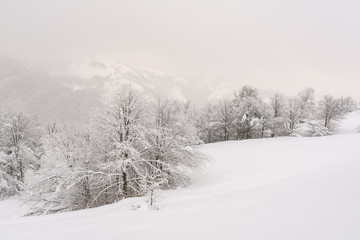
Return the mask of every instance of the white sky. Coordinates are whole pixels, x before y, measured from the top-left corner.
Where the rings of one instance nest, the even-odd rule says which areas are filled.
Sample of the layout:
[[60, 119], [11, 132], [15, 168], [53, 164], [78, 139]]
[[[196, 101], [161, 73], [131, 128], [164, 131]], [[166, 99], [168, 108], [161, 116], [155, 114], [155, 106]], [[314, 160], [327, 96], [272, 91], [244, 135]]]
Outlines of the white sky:
[[349, 95], [360, 98], [360, 2], [345, 0], [271, 0], [232, 1], [224, 0], [213, 1], [207, 0], [125, 0], [0, 0], [0, 55], [14, 58], [36, 60], [64, 58], [104, 59], [138, 67], [151, 68], [180, 75], [194, 81], [200, 81], [213, 85], [220, 81], [230, 85], [236, 85], [238, 81], [251, 81], [290, 94], [297, 92], [305, 86], [313, 86], [320, 94]]

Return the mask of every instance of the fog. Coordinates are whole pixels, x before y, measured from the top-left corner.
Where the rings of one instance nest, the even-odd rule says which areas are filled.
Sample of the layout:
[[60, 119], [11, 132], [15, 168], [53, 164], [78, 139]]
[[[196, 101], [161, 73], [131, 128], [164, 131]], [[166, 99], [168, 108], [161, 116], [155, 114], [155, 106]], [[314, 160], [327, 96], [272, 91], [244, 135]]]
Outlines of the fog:
[[0, 0], [0, 55], [17, 59], [36, 60], [75, 59], [103, 59], [141, 68], [150, 68], [179, 75], [193, 81], [212, 86], [220, 82], [224, 85], [238, 87], [239, 83], [252, 82], [288, 94], [294, 94], [305, 86], [313, 86], [319, 94], [348, 95], [358, 98], [360, 86], [360, 17], [359, 12], [360, 3], [356, 1], [307, 0], [295, 1], [276, 0], [272, 1], [215, 1], [201, 0], [163, 1], [159, 0], [147, 1], [78, 0], [74, 1], [66, 0], [59, 1], [51, 0]]

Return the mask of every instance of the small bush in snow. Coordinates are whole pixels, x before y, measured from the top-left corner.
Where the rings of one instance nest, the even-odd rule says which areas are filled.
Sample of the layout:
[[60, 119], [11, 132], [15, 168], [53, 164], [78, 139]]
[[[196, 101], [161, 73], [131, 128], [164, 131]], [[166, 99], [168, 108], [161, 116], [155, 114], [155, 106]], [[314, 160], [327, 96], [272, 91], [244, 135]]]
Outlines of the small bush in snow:
[[308, 121], [304, 123], [298, 125], [298, 127], [293, 131], [292, 136], [315, 137], [331, 135], [332, 133], [332, 131], [328, 128], [323, 126], [322, 122], [313, 120], [314, 121]]

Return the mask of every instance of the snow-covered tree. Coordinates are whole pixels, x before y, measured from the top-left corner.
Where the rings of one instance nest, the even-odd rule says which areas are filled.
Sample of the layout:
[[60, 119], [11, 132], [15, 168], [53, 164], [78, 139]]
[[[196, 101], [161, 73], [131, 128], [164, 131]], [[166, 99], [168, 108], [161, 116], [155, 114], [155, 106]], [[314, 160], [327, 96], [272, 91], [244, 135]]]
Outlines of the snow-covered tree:
[[166, 173], [158, 168], [146, 168], [141, 177], [141, 179], [139, 183], [139, 187], [142, 194], [144, 195], [146, 203], [152, 208], [157, 210], [158, 208], [157, 203], [160, 197], [160, 191], [163, 186], [167, 184], [167, 178]]
[[268, 123], [268, 127], [271, 132], [271, 137], [278, 136], [284, 136], [289, 134], [289, 131], [287, 123], [288, 122], [286, 114], [287, 111], [286, 106], [285, 99], [282, 95], [278, 94], [275, 94], [271, 99], [270, 105], [272, 112], [272, 116], [269, 120]]
[[286, 115], [286, 120], [288, 124], [289, 131], [294, 131], [294, 129], [298, 127], [296, 126], [300, 123], [304, 123], [308, 120], [312, 120], [316, 118], [315, 113], [316, 108], [315, 99], [315, 93], [314, 89], [308, 87], [298, 93], [297, 97], [292, 97], [287, 100], [286, 112], [285, 117]]
[[270, 129], [273, 117], [273, 115], [271, 107], [267, 104], [263, 102], [261, 107], [260, 109], [260, 113], [261, 117], [258, 123], [260, 130], [260, 138], [267, 137], [269, 137], [273, 135], [271, 129]]
[[223, 140], [220, 134], [218, 129], [219, 127], [217, 116], [217, 111], [216, 107], [218, 107], [214, 104], [207, 104], [201, 111], [197, 113], [197, 117], [196, 126], [198, 130], [200, 139], [201, 139], [206, 143], [210, 143], [219, 141]]
[[288, 99], [287, 116], [287, 121], [289, 125], [289, 130], [292, 131], [295, 129], [296, 125], [300, 119], [301, 117], [301, 109], [299, 100], [295, 97], [293, 97]]
[[356, 101], [351, 97], [342, 97], [338, 99], [339, 103], [339, 108], [342, 113], [342, 114], [346, 114], [355, 111], [358, 107]]
[[22, 114], [18, 114], [11, 117], [10, 121], [7, 123], [7, 127], [5, 131], [6, 141], [5, 146], [9, 160], [11, 161], [11, 175], [16, 176], [19, 181], [24, 182], [24, 178], [26, 169], [31, 168], [36, 168], [38, 163], [37, 162], [42, 154], [42, 150], [39, 135], [37, 135], [37, 131], [36, 126], [32, 120], [28, 117]]
[[258, 90], [249, 86], [244, 86], [239, 92], [235, 92], [234, 106], [235, 118], [234, 122], [236, 126], [236, 139], [247, 139], [261, 136], [261, 128], [258, 123], [261, 118], [261, 110], [263, 106], [263, 102], [258, 93]]
[[8, 157], [4, 152], [0, 151], [0, 199], [13, 195], [17, 193], [21, 190], [24, 189], [24, 184], [20, 181], [18, 180], [16, 176], [13, 176], [9, 173], [11, 173], [11, 166], [9, 163]]
[[77, 129], [62, 125], [52, 124], [50, 132], [42, 138], [45, 153], [41, 160], [41, 167], [36, 173], [31, 185], [27, 200], [31, 208], [29, 215], [36, 215], [83, 209], [92, 206], [91, 185], [92, 169], [91, 154], [91, 141], [89, 131], [85, 128]]
[[285, 101], [283, 96], [277, 93], [271, 99], [271, 103], [270, 105], [272, 109], [273, 113], [273, 117], [275, 118], [282, 117], [284, 115], [285, 109]]
[[230, 101], [223, 99], [225, 100], [220, 100], [216, 106], [216, 120], [214, 124], [215, 126], [218, 130], [221, 136], [222, 140], [222, 141], [226, 141], [230, 140], [234, 122], [234, 110], [233, 105]]
[[34, 175], [28, 197], [31, 208], [29, 215], [45, 214], [82, 209], [116, 202], [124, 198], [138, 196], [147, 196], [148, 205], [153, 205], [160, 189], [189, 185], [189, 178], [187, 174], [189, 169], [198, 169], [205, 158], [190, 146], [201, 143], [195, 124], [194, 114], [189, 104], [159, 99], [150, 103], [145, 99], [144, 94], [128, 85], [124, 85], [114, 96], [109, 106], [94, 119], [88, 127], [70, 127], [54, 123], [47, 126], [47, 133], [42, 139], [43, 146], [45, 153], [41, 160], [41, 167]]
[[194, 152], [190, 146], [198, 144], [202, 141], [198, 137], [198, 136], [195, 124], [189, 115], [187, 106], [178, 102], [169, 100], [164, 100], [159, 98], [151, 103], [151, 117], [152, 121], [150, 125], [151, 132], [150, 130], [148, 140], [150, 144], [149, 150], [147, 156], [155, 172], [160, 172], [166, 179], [163, 180], [162, 187], [172, 187], [190, 184], [189, 183], [189, 178], [183, 169], [197, 169], [202, 164], [201, 155], [195, 151]]
[[314, 115], [316, 109], [315, 100], [315, 92], [313, 88], [307, 87], [299, 93], [297, 97], [299, 106], [300, 108], [300, 116], [301, 120], [311, 119]]
[[144, 195], [144, 186], [148, 186], [150, 190], [155, 186], [149, 184], [149, 179], [155, 179], [154, 184], [162, 188], [189, 184], [189, 180], [184, 171], [187, 168], [197, 168], [202, 161], [196, 151], [192, 151], [190, 146], [201, 142], [198, 137], [191, 111], [189, 105], [159, 98], [150, 102], [144, 99], [144, 94], [125, 85], [120, 93], [116, 95], [112, 104], [99, 121], [95, 147], [96, 151], [95, 155], [99, 164], [98, 171], [103, 173], [103, 182], [106, 187], [98, 193], [111, 201], [117, 201], [123, 198]]
[[104, 188], [98, 193], [106, 197], [105, 202], [114, 202], [128, 197], [140, 195], [139, 188], [139, 184], [142, 168], [148, 163], [143, 159], [143, 155], [147, 150], [149, 144], [146, 139], [148, 131], [144, 124], [147, 119], [145, 112], [145, 102], [142, 93], [129, 85], [124, 85], [114, 96], [110, 105], [103, 114], [100, 115], [97, 125], [97, 130], [95, 139], [96, 157], [99, 171], [103, 173], [103, 177], [102, 181]]
[[290, 134], [286, 123], [282, 117], [277, 117], [275, 118], [271, 118], [268, 122], [267, 126], [270, 131], [271, 137], [273, 137], [286, 136]]
[[340, 108], [339, 101], [332, 96], [328, 95], [325, 95], [321, 101], [319, 103], [318, 112], [318, 116], [323, 122], [323, 126], [330, 129], [334, 127], [333, 125], [334, 121], [338, 120], [343, 114]]
[[39, 166], [39, 160], [43, 153], [40, 138], [41, 129], [39, 128], [34, 119], [31, 118], [22, 114], [12, 114], [1, 112], [0, 115], [0, 188], [2, 197], [15, 194], [24, 188], [25, 174], [28, 169], [37, 169]]

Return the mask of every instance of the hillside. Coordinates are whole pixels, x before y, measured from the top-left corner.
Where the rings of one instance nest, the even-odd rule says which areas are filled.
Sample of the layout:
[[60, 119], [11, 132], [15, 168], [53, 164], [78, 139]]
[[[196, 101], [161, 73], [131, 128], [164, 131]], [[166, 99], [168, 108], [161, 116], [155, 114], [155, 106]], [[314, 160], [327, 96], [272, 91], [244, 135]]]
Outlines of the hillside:
[[111, 93], [124, 84], [131, 84], [138, 87], [148, 94], [161, 95], [167, 97], [174, 98], [183, 101], [192, 100], [192, 96], [201, 96], [200, 91], [195, 95], [192, 86], [183, 78], [176, 76], [145, 69], [137, 69], [120, 64], [111, 62], [90, 60], [74, 61], [40, 62], [31, 63], [10, 59], [0, 58], [0, 109], [17, 112], [20, 111], [33, 115], [37, 115], [41, 120], [52, 120], [72, 122], [83, 122], [87, 120], [90, 114], [103, 106], [104, 101]]
[[[177, 99], [181, 101], [190, 101], [197, 106], [202, 106], [208, 101], [214, 101], [222, 98], [226, 95], [232, 96], [234, 88], [220, 83], [210, 86], [203, 82], [197, 81], [190, 81], [174, 74], [169, 74], [149, 69], [139, 69], [117, 63], [99, 60], [77, 60], [38, 62], [33, 63], [5, 58], [0, 58], [0, 109], [15, 112], [19, 111], [38, 116], [42, 120], [63, 121], [77, 123], [86, 121], [93, 112], [102, 107], [106, 98], [121, 85], [130, 83], [150, 95], [160, 95], [164, 97]], [[239, 81], [237, 88], [247, 84], [261, 89], [264, 96], [269, 98], [273, 93], [272, 91], [257, 85], [251, 82]]]
[[[162, 192], [161, 211], [150, 211], [143, 205], [137, 210], [132, 210], [133, 206], [141, 203], [142, 199], [128, 199], [113, 205], [81, 211], [47, 216], [8, 219], [0, 218], [0, 235], [8, 239], [120, 239], [268, 239], [302, 239], [360, 239], [358, 228], [360, 221], [360, 194], [358, 190], [360, 186], [360, 153], [358, 147], [360, 135], [355, 133], [355, 124], [351, 133], [317, 138], [293, 138], [289, 137], [226, 142], [204, 145], [199, 148], [213, 159], [201, 173], [193, 173], [193, 180], [190, 188]], [[359, 116], [360, 112], [355, 112], [343, 121], [342, 125], [350, 127], [347, 123]], [[9, 207], [12, 203], [7, 201], [5, 206]]]

